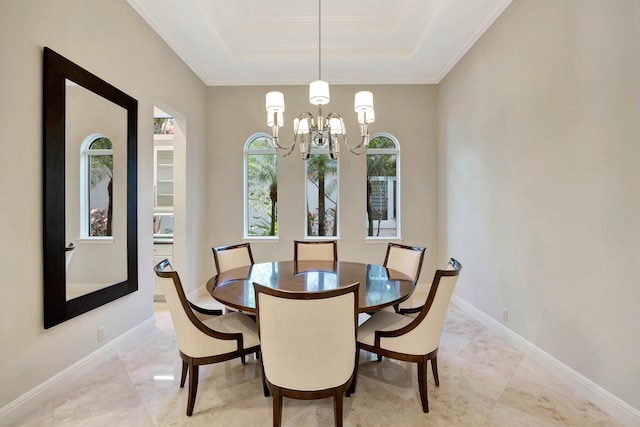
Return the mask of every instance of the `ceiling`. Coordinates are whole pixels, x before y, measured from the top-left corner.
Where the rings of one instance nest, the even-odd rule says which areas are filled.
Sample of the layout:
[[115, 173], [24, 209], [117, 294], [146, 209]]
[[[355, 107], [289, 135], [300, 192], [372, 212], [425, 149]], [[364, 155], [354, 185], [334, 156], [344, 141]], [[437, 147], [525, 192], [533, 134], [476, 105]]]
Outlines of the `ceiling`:
[[[128, 2], [206, 85], [258, 85], [307, 84], [320, 76], [331, 84], [423, 84], [438, 83], [506, 8], [513, 0], [323, 0], [320, 16], [317, 2], [299, 0], [128, 0]], [[318, 47], [319, 32], [321, 36], [321, 56]]]

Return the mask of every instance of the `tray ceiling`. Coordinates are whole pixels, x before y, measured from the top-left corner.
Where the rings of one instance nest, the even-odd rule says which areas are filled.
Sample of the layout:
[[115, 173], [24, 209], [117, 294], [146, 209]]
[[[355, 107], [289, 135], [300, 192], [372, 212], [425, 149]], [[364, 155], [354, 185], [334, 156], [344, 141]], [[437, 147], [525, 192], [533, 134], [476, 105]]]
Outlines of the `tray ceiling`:
[[321, 16], [321, 62], [318, 50], [318, 3], [311, 1], [273, 0], [127, 0], [130, 4], [206, 85], [251, 85], [306, 84], [318, 78], [320, 63], [322, 78], [332, 84], [419, 84], [438, 83], [509, 5], [512, 0], [371, 0], [365, 1], [323, 0]]

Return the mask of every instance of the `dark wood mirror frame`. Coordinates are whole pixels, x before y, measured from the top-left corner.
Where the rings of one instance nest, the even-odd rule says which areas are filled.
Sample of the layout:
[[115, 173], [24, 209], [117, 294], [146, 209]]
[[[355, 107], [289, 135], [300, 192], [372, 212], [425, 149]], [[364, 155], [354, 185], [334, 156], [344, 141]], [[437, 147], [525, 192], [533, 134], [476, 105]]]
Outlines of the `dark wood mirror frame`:
[[[44, 274], [43, 278], [44, 328], [49, 328], [138, 290], [137, 222], [137, 100], [48, 48], [44, 46], [43, 77], [43, 253]], [[65, 84], [67, 79], [103, 98], [125, 109], [127, 116], [127, 199], [126, 203], [127, 215], [126, 235], [127, 239], [127, 280], [69, 300], [66, 299], [65, 236], [65, 112], [66, 105]]]

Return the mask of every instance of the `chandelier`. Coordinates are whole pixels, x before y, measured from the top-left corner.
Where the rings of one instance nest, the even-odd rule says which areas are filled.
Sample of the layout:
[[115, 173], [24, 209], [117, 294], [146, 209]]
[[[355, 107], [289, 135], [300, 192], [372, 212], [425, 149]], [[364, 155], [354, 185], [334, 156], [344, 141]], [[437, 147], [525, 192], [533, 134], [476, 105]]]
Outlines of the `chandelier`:
[[318, 0], [318, 80], [311, 82], [309, 86], [309, 103], [318, 106], [318, 113], [316, 118], [309, 112], [302, 112], [294, 121], [294, 138], [291, 145], [281, 145], [278, 136], [278, 129], [283, 126], [285, 106], [283, 93], [278, 91], [271, 91], [266, 94], [267, 125], [272, 128], [273, 143], [276, 148], [286, 151], [284, 156], [288, 156], [294, 149], [295, 145], [299, 145], [302, 160], [307, 160], [311, 153], [312, 149], [328, 150], [331, 159], [338, 159], [341, 141], [343, 142], [351, 153], [358, 155], [365, 153], [369, 143], [368, 124], [375, 121], [375, 114], [373, 104], [373, 94], [369, 91], [360, 91], [355, 94], [354, 110], [357, 114], [358, 121], [360, 125], [361, 139], [358, 145], [350, 145], [347, 138], [346, 130], [342, 116], [334, 111], [323, 117], [322, 107], [330, 102], [329, 84], [321, 79], [321, 0]]

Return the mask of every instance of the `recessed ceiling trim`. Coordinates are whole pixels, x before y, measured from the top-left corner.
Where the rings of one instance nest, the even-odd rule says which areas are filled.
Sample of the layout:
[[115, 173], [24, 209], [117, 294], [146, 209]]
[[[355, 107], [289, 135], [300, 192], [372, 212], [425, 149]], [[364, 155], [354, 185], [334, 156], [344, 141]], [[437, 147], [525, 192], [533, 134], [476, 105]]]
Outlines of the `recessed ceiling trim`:
[[[324, 0], [322, 15], [322, 76], [332, 76], [331, 84], [438, 84], [510, 4], [512, 0], [377, 0], [368, 0], [365, 9], [337, 0]], [[317, 75], [318, 43], [317, 6], [292, 0], [271, 0], [267, 5], [258, 0], [184, 0], [168, 2], [153, 0], [127, 0], [130, 5], [206, 85], [263, 85], [306, 84]]]

